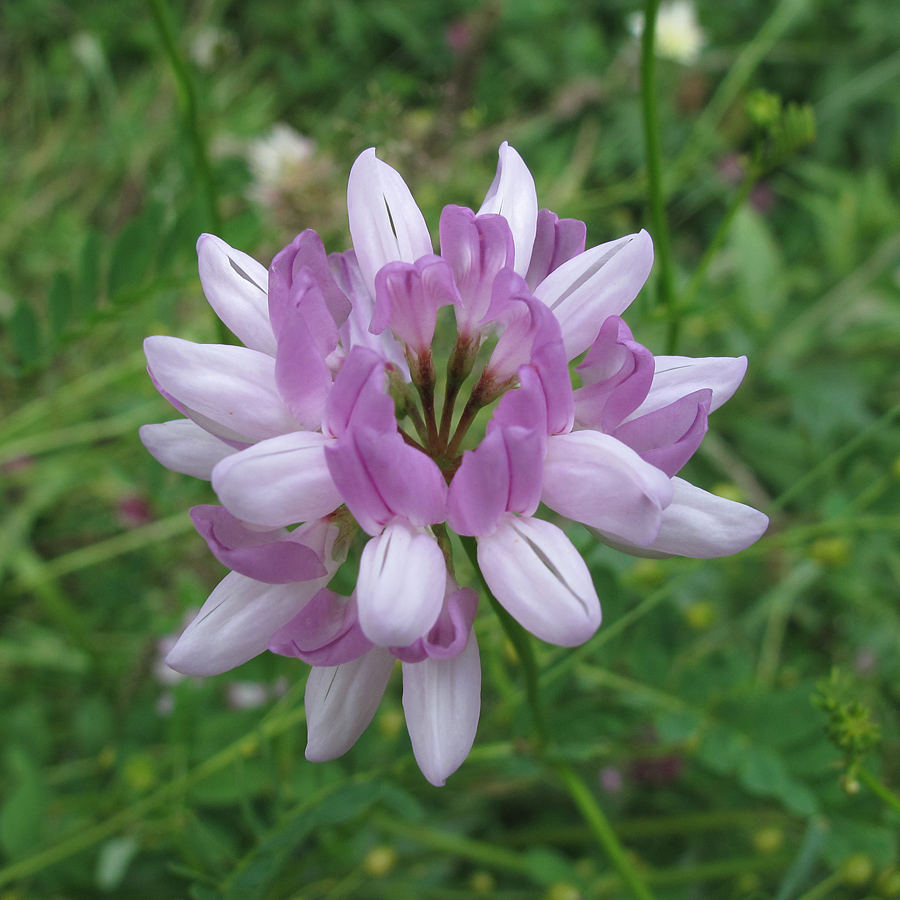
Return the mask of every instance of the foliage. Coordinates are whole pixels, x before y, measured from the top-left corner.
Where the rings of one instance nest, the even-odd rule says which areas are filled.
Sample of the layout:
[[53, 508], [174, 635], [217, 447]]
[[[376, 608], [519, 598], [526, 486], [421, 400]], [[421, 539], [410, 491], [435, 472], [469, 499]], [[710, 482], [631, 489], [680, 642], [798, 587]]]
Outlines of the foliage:
[[[531, 755], [521, 668], [496, 620], [485, 611], [476, 622], [485, 668], [484, 708], [474, 754], [442, 790], [430, 788], [414, 767], [394, 684], [369, 731], [343, 760], [319, 765], [303, 759], [302, 664], [267, 655], [217, 679], [169, 681], [159, 673], [159, 647], [223, 575], [183, 511], [214, 499], [209, 485], [162, 470], [137, 442], [137, 426], [173, 417], [147, 380], [139, 341], [151, 332], [220, 341], [198, 283], [192, 244], [219, 212], [223, 238], [267, 262], [301, 227], [316, 227], [332, 249], [348, 245], [343, 199], [349, 162], [367, 145], [404, 171], [431, 224], [446, 201], [477, 205], [494, 173], [496, 145], [509, 138], [534, 172], [543, 205], [586, 221], [591, 245], [648, 223], [640, 110], [638, 44], [627, 27], [636, 2], [456, 0], [438, 5], [403, 0], [169, 4], [178, 47], [197, 97], [193, 124], [148, 4], [17, 0], [0, 8], [0, 475], [0, 703], [0, 891], [5, 899], [73, 897], [309, 898], [622, 897], [622, 885], [555, 781]], [[679, 353], [749, 356], [750, 371], [737, 396], [711, 418], [711, 433], [687, 474], [694, 483], [769, 510], [773, 526], [760, 544], [736, 558], [710, 561], [630, 559], [598, 545], [585, 530], [571, 533], [594, 573], [606, 620], [594, 640], [574, 651], [537, 649], [552, 755], [584, 776], [658, 898], [899, 896], [897, 810], [866, 781], [849, 795], [839, 782], [845, 764], [862, 763], [876, 785], [898, 785], [900, 406], [900, 92], [900, 19], [889, 0], [702, 3], [697, 3], [708, 46], [694, 67], [657, 60], [666, 211], [672, 237], [674, 309], [661, 311], [654, 281], [639, 298], [629, 321], [639, 341], [663, 353], [671, 314], [680, 322]], [[267, 206], [253, 190], [246, 145], [281, 120], [317, 141], [314, 169], [296, 174]], [[196, 139], [213, 173], [214, 210], [201, 188]], [[827, 681], [833, 666], [854, 674], [849, 696]], [[876, 722], [882, 740], [853, 743], [853, 728], [873, 735]]]

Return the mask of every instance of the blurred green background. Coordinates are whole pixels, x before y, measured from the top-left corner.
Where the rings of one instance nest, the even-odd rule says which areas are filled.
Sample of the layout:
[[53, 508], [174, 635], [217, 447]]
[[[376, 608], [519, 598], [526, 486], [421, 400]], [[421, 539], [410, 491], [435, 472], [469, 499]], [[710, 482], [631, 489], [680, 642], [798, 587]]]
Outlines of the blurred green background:
[[[479, 206], [506, 138], [534, 172], [541, 205], [587, 222], [589, 246], [649, 225], [634, 2], [623, 0], [298, 0], [294, 2], [17, 0], [0, 5], [0, 700], [0, 900], [51, 898], [528, 898], [567, 900], [625, 895], [559, 786], [527, 750], [528, 723], [516, 659], [489, 614], [478, 620], [484, 672], [482, 721], [473, 754], [443, 790], [429, 787], [414, 766], [395, 681], [369, 730], [346, 758], [324, 765], [304, 761], [303, 664], [267, 655], [217, 679], [178, 679], [161, 664], [165, 644], [224, 574], [186, 518], [188, 506], [215, 501], [208, 484], [163, 470], [139, 445], [137, 426], [175, 417], [147, 379], [140, 340], [153, 332], [212, 342], [221, 339], [196, 277], [195, 237], [210, 229], [265, 263], [302, 228], [317, 228], [332, 251], [349, 246], [344, 197], [350, 162], [369, 145], [404, 174], [434, 231], [444, 203]], [[660, 114], [682, 354], [749, 356], [749, 375], [734, 399], [712, 417], [710, 434], [686, 473], [692, 482], [767, 510], [773, 523], [762, 542], [732, 560], [654, 562], [622, 556], [573, 531], [594, 575], [606, 621], [592, 642], [575, 652], [540, 646], [544, 690], [559, 753], [578, 764], [658, 898], [899, 897], [898, 816], [845, 766], [860, 748], [872, 779], [899, 784], [900, 609], [900, 17], [894, 0], [697, 0], [698, 52], [657, 61]], [[654, 276], [627, 315], [637, 340], [662, 353], [667, 329]], [[811, 697], [837, 666], [831, 721]]]

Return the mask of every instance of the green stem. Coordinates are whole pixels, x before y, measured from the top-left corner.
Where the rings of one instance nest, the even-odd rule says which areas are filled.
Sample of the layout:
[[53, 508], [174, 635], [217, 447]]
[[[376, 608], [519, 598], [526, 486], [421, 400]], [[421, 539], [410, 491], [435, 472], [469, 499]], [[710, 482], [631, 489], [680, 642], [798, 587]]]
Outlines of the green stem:
[[680, 324], [675, 293], [669, 233], [665, 214], [662, 172], [662, 153], [657, 102], [655, 40], [656, 20], [660, 0], [647, 0], [645, 7], [645, 21], [641, 47], [641, 92], [647, 175], [648, 202], [655, 247], [655, 256], [659, 273], [659, 291], [661, 303], [668, 319], [667, 353], [674, 354], [677, 348]]
[[615, 834], [606, 816], [585, 783], [568, 763], [556, 762], [553, 766], [582, 815], [591, 831], [637, 900], [653, 900], [653, 896], [642, 880]]
[[900, 814], [900, 797], [888, 788], [877, 778], [873, 775], [863, 766], [857, 766], [856, 771], [857, 778], [861, 781], [888, 806], [896, 812]]
[[179, 49], [166, 0], [147, 0], [148, 5], [174, 76], [186, 129], [193, 154], [199, 180], [205, 199], [213, 230], [218, 231], [221, 225], [217, 192], [212, 174], [205, 142], [199, 119], [195, 85], [189, 67]]
[[766, 511], [770, 514], [775, 511], [782, 509], [788, 502], [808, 489], [817, 480], [850, 455], [900, 415], [900, 403], [889, 409], [878, 419], [828, 456], [774, 500]]
[[[615, 834], [604, 812], [585, 783], [570, 765], [561, 759], [545, 759], [545, 763], [555, 771], [587, 824], [591, 832], [637, 900], [653, 900], [653, 896], [644, 883]], [[541, 756], [548, 742], [548, 732], [539, 693], [539, 670], [529, 634], [496, 600], [483, 578], [477, 559], [477, 543], [475, 537], [461, 537], [463, 545], [481, 581], [487, 597], [496, 613], [507, 636], [515, 648], [521, 663], [527, 697], [533, 725], [535, 749]]]

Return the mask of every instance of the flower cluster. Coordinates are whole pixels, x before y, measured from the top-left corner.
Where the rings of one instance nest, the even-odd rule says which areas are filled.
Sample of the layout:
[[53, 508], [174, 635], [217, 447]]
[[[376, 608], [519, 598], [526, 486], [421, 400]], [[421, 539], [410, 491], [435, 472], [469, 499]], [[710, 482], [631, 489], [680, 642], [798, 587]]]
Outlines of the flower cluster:
[[[731, 396], [744, 375], [746, 359], [657, 357], [635, 340], [620, 316], [639, 292], [652, 266], [652, 244], [645, 231], [585, 250], [585, 224], [539, 209], [533, 179], [517, 151], [503, 144], [496, 176], [479, 211], [448, 205], [441, 214], [438, 256], [422, 214], [401, 176], [368, 149], [349, 173], [348, 208], [353, 250], [327, 255], [318, 234], [306, 230], [275, 257], [269, 269], [215, 237], [204, 234], [198, 244], [200, 277], [207, 300], [244, 346], [200, 345], [173, 337], [153, 336], [144, 344], [154, 384], [185, 418], [141, 429], [148, 450], [170, 469], [210, 480], [222, 505], [192, 509], [193, 522], [218, 559], [231, 569], [168, 656], [169, 666], [191, 675], [220, 674], [267, 649], [312, 664], [306, 691], [309, 759], [328, 760], [348, 750], [371, 721], [397, 659], [402, 663], [404, 708], [415, 757], [428, 780], [439, 785], [464, 761], [474, 739], [480, 708], [480, 664], [474, 629], [478, 595], [455, 581], [452, 532], [476, 541], [480, 573], [500, 604], [537, 638], [566, 647], [584, 643], [600, 625], [600, 604], [586, 564], [559, 525], [535, 515], [539, 505], [587, 526], [611, 546], [637, 555], [711, 557], [733, 553], [756, 541], [768, 522], [758, 511], [702, 491], [676, 476], [703, 439], [709, 414]], [[346, 598], [327, 587], [359, 534], [369, 536], [361, 552], [356, 590]], [[456, 317], [456, 339], [435, 366], [437, 311], [447, 306]], [[577, 358], [578, 386], [574, 387], [569, 363]]]

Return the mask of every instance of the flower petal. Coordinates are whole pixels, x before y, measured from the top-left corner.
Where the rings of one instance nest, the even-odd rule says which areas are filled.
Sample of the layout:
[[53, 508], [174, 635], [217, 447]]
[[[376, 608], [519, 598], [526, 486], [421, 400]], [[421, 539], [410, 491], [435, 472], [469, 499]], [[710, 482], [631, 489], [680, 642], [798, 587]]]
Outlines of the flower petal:
[[441, 255], [452, 268], [455, 281], [459, 289], [456, 312], [457, 323], [460, 335], [467, 338], [485, 317], [490, 306], [493, 282], [499, 271], [514, 262], [515, 254], [512, 234], [505, 218], [499, 215], [477, 215], [467, 208], [449, 205], [442, 210], [440, 222]]
[[326, 589], [321, 591], [289, 622], [276, 631], [269, 640], [268, 649], [276, 654], [298, 658], [313, 666], [336, 666], [361, 657], [372, 649], [373, 645], [364, 635], [359, 625], [355, 598], [342, 597]]
[[561, 219], [554, 213], [546, 209], [541, 209], [538, 214], [535, 241], [526, 281], [532, 291], [552, 272], [570, 259], [584, 252], [586, 240], [586, 224], [576, 219]]
[[388, 525], [380, 536], [370, 539], [362, 552], [357, 583], [357, 596], [360, 624], [366, 636], [378, 646], [406, 646], [428, 633], [438, 617], [442, 608], [447, 576], [444, 556], [435, 539], [429, 534], [398, 521]]
[[506, 141], [500, 146], [497, 172], [477, 215], [500, 214], [506, 219], [512, 233], [515, 250], [515, 272], [523, 277], [529, 269], [537, 229], [538, 205], [534, 179], [520, 155]]
[[344, 500], [333, 481], [325, 457], [325, 447], [334, 440], [318, 433], [295, 432], [265, 441], [224, 459], [212, 472], [213, 487], [226, 509], [239, 519], [272, 528], [320, 518], [335, 510]]
[[[232, 571], [213, 591], [196, 617], [181, 636], [166, 658], [166, 663], [181, 674], [207, 676], [223, 673], [266, 651], [270, 636], [300, 611], [324, 585], [320, 579], [293, 584], [278, 585], [264, 584]], [[330, 576], [323, 576], [326, 582]]]
[[675, 476], [672, 480], [674, 491], [673, 500], [664, 511], [659, 533], [655, 540], [643, 547], [624, 542], [609, 534], [602, 534], [603, 540], [616, 548], [633, 555], [658, 558], [676, 556], [705, 559], [731, 555], [747, 548], [760, 538], [768, 526], [768, 517], [756, 509], [709, 493]]
[[169, 336], [153, 336], [144, 340], [144, 347], [151, 373], [158, 384], [185, 406], [233, 431], [258, 441], [296, 430], [297, 424], [277, 392], [275, 384], [275, 360], [263, 353], [242, 347], [226, 345], [199, 344]]
[[375, 275], [387, 263], [397, 261], [413, 263], [419, 258], [434, 251], [425, 220], [402, 177], [391, 167], [377, 158], [374, 147], [359, 155], [351, 170], [348, 185], [348, 206], [349, 226], [360, 269], [371, 295], [375, 296]]
[[284, 584], [311, 580], [326, 575], [326, 568], [316, 552], [303, 543], [300, 528], [291, 533], [281, 529], [270, 531], [252, 530], [221, 507], [208, 505], [192, 507], [191, 517], [196, 529], [207, 542], [216, 558], [231, 569], [258, 581], [271, 584]]
[[601, 619], [600, 604], [587, 567], [580, 555], [561, 529], [543, 520], [507, 515], [493, 534], [478, 539], [478, 565], [490, 589], [500, 603], [528, 630], [542, 640], [563, 646], [575, 646], [589, 639], [599, 626]]
[[418, 663], [403, 663], [403, 706], [414, 755], [421, 770], [431, 785], [442, 786], [449, 775], [456, 771], [468, 755], [474, 741], [480, 712], [481, 669], [476, 637], [472, 629], [465, 649], [461, 654], [449, 659], [428, 658]]
[[335, 667], [316, 667], [310, 672], [306, 687], [305, 704], [308, 734], [306, 758], [311, 761], [327, 761], [338, 757], [351, 748], [373, 718], [392, 672], [395, 661], [387, 650], [377, 647], [362, 657]]
[[205, 480], [210, 480], [213, 467], [223, 459], [236, 451], [189, 419], [180, 419], [158, 424], [142, 425], [139, 431], [141, 441], [155, 459], [171, 470]]
[[572, 359], [588, 348], [595, 340], [602, 325], [609, 316], [620, 315], [635, 298], [649, 275], [653, 257], [652, 242], [646, 230], [592, 248], [564, 263], [535, 288], [534, 295], [550, 307], [560, 322], [567, 358]]
[[639, 408], [628, 417], [627, 421], [668, 405], [686, 395], [707, 388], [712, 390], [710, 413], [723, 405], [734, 393], [744, 377], [747, 367], [747, 358], [742, 356], [737, 358], [725, 357], [697, 358], [666, 356], [656, 356], [654, 377], [648, 395]]
[[247, 255], [229, 246], [226, 242], [211, 234], [202, 234], [198, 240], [197, 245], [199, 275], [205, 296], [220, 319], [248, 348], [271, 355], [275, 354], [275, 339], [269, 318], [267, 292], [268, 274], [265, 267]]
[[663, 510], [672, 499], [671, 481], [662, 471], [641, 459], [637, 453], [613, 437], [594, 431], [578, 431], [565, 435], [552, 436], [548, 439], [544, 470], [542, 500], [552, 509], [566, 517], [620, 536], [635, 543], [650, 543], [658, 534]]

